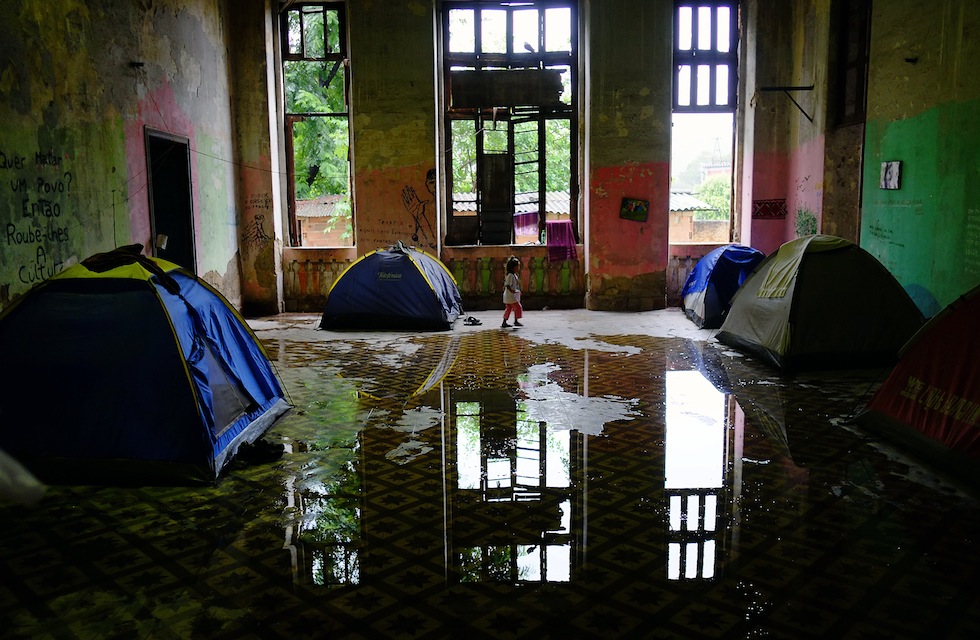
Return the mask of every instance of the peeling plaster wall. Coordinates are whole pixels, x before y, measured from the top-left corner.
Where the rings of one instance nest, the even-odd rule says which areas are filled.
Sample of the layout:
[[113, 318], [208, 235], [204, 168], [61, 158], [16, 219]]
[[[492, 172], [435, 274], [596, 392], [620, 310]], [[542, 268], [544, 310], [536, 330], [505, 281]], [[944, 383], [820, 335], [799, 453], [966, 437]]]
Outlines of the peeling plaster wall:
[[[980, 64], [980, 7], [972, 0], [897, 0], [873, 5], [867, 128], [866, 126], [861, 244], [878, 258], [900, 281], [926, 315], [931, 315], [980, 282], [980, 147], [980, 76], [975, 72]], [[879, 189], [881, 161], [902, 161], [901, 189], [895, 190]]]
[[237, 222], [233, 202], [231, 129], [222, 2], [205, 0], [190, 4], [176, 0], [98, 2], [21, 0], [0, 5], [0, 119], [0, 279], [0, 307], [68, 265], [120, 245], [141, 243], [149, 254], [152, 243], [144, 136], [146, 127], [188, 138], [191, 151], [192, 192], [199, 273], [235, 303], [240, 297], [236, 252]]
[[792, 55], [794, 70], [788, 83], [794, 86], [814, 86], [810, 91], [790, 92], [801, 107], [796, 107], [785, 94], [777, 94], [791, 106], [786, 122], [790, 132], [789, 167], [787, 198], [787, 217], [781, 241], [786, 242], [808, 233], [800, 231], [799, 216], [810, 214], [816, 219], [816, 228], [811, 231], [820, 231], [823, 209], [825, 134], [827, 127], [828, 52], [829, 46], [830, 0], [813, 0], [809, 2], [793, 3], [793, 26]]
[[351, 68], [352, 152], [356, 206], [354, 234], [359, 256], [402, 240], [432, 253], [438, 251], [440, 230], [434, 182], [426, 180], [435, 171], [435, 4], [429, 1], [391, 3], [370, 0], [349, 3]]
[[[769, 254], [797, 236], [796, 215], [802, 211], [813, 213], [819, 225], [823, 207], [825, 142], [830, 14], [830, 0], [819, 0], [788, 3], [775, 0], [748, 0], [743, 7], [745, 21], [743, 71], [747, 104], [742, 107], [745, 117], [743, 144], [743, 165], [741, 241]], [[754, 215], [760, 202], [784, 201], [786, 216], [780, 218]], [[812, 85], [812, 90], [773, 90], [774, 87], [807, 87]]]
[[792, 4], [776, 0], [746, 0], [743, 6], [744, 20], [742, 74], [745, 81], [743, 105], [744, 117], [742, 196], [742, 226], [741, 241], [769, 254], [779, 247], [785, 238], [786, 219], [758, 218], [753, 215], [754, 203], [773, 200], [785, 200], [789, 197], [791, 132], [788, 122], [798, 112], [787, 96], [780, 92], [760, 91], [762, 87], [791, 85], [796, 72], [793, 57], [796, 32]]
[[827, 133], [824, 155], [824, 192], [820, 232], [844, 238], [856, 244], [860, 242], [861, 201], [864, 124], [858, 124], [838, 128]]
[[[746, 88], [740, 189], [743, 219], [741, 240], [768, 253], [802, 232], [797, 224], [800, 211], [813, 213], [817, 230], [860, 242], [902, 283], [928, 317], [980, 282], [980, 164], [976, 143], [980, 136], [980, 80], [973, 71], [980, 62], [980, 46], [974, 36], [980, 28], [980, 7], [967, 0], [946, 0], [934, 3], [912, 0], [873, 3], [866, 125], [834, 128], [830, 109], [833, 77], [829, 70], [835, 61], [832, 1], [816, 0], [787, 3], [770, 0], [747, 0], [743, 76]], [[883, 161], [902, 161], [901, 189], [888, 191], [878, 186]], [[769, 200], [785, 202], [786, 217], [745, 220], [753, 205]], [[802, 112], [782, 92], [762, 92], [761, 86], [812, 85], [813, 91], [794, 93]], [[814, 119], [810, 124], [802, 110]]]
[[823, 199], [820, 221], [820, 232], [837, 236], [859, 244], [860, 236], [861, 197], [864, 129], [864, 122], [841, 123], [841, 114], [837, 113], [836, 105], [841, 102], [843, 78], [839, 76], [845, 54], [838, 45], [845, 37], [845, 11], [851, 7], [840, 0], [833, 0], [831, 4], [828, 34], [828, 48], [824, 57], [827, 67], [827, 104], [823, 175]]
[[273, 55], [276, 31], [272, 22], [271, 0], [237, 0], [228, 15], [229, 48], [228, 67], [231, 97], [232, 132], [235, 154], [235, 183], [238, 188], [233, 201], [237, 212], [243, 292], [242, 311], [247, 316], [270, 315], [282, 311], [283, 283], [282, 270], [283, 204], [282, 174], [284, 167], [278, 154], [282, 119], [278, 111], [275, 84], [276, 63]]
[[[626, 0], [617, 3], [595, 2], [586, 4], [589, 26], [587, 84], [590, 117], [588, 122], [589, 152], [588, 270], [587, 308], [601, 310], [642, 310], [663, 308], [666, 304], [666, 274], [668, 255], [669, 163], [670, 153], [672, 28], [672, 1]], [[644, 223], [619, 217], [623, 197], [649, 201], [649, 215]]]

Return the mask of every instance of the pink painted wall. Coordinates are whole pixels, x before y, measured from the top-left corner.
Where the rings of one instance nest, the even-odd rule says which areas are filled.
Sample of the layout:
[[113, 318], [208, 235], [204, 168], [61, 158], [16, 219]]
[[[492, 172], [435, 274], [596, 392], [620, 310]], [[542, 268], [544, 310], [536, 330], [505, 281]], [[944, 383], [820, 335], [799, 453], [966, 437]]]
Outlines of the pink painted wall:
[[765, 200], [787, 199], [787, 184], [789, 172], [788, 168], [789, 164], [786, 153], [779, 151], [767, 151], [757, 150], [752, 156], [753, 169], [748, 210], [743, 210], [744, 218], [750, 220], [750, 235], [743, 242], [767, 254], [772, 253], [785, 241], [785, 220], [758, 219], [752, 217], [752, 202]]
[[[646, 310], [666, 307], [671, 119], [671, 83], [664, 80], [671, 77], [673, 16], [672, 3], [625, 0], [614, 3], [587, 3], [588, 42], [582, 55], [587, 62], [587, 183], [583, 186], [589, 197], [585, 231], [587, 238], [587, 308], [599, 310]], [[647, 220], [635, 221], [619, 217], [623, 197], [649, 201]]]
[[820, 134], [804, 142], [792, 150], [788, 159], [789, 173], [787, 182], [792, 188], [788, 190], [787, 201], [788, 214], [783, 231], [783, 243], [798, 238], [797, 218], [801, 211], [805, 210], [813, 214], [817, 220], [817, 227], [815, 231], [819, 233], [823, 207], [824, 177], [824, 136]]
[[[172, 85], [168, 81], [140, 96], [136, 106], [136, 117], [125, 121], [125, 143], [128, 186], [131, 193], [146, 193], [148, 189], [148, 179], [145, 131], [147, 127], [158, 131], [188, 138], [191, 149], [197, 147], [194, 124], [177, 102]], [[146, 255], [153, 255], [153, 245], [149, 201], [148, 197], [132, 197], [129, 202], [130, 241], [142, 244]], [[200, 220], [201, 206], [196, 153], [190, 154], [195, 237], [200, 237]], [[184, 266], [196, 268], [197, 264]]]
[[[796, 237], [798, 212], [804, 209], [815, 216], [819, 233], [823, 207], [825, 162], [825, 132], [828, 125], [828, 71], [831, 47], [831, 1], [811, 0], [789, 3], [778, 0], [745, 0], [743, 7], [743, 41], [740, 77], [744, 96], [739, 107], [744, 126], [742, 141], [743, 163], [740, 241], [769, 254]], [[776, 208], [774, 203], [784, 203], [784, 217], [758, 214], [760, 208], [770, 213]]]
[[[589, 268], [604, 277], [632, 277], [639, 274], [665, 270], [669, 245], [663, 239], [667, 237], [668, 216], [663, 213], [669, 210], [669, 163], [661, 163], [629, 164], [616, 167], [594, 167], [591, 172], [590, 187], [591, 198], [588, 231], [590, 239], [590, 253]], [[623, 197], [648, 201], [650, 212], [646, 221], [642, 222], [621, 218], [620, 213]]]
[[769, 151], [756, 149], [752, 156], [751, 199], [749, 203], [764, 200], [784, 199], [786, 203], [786, 217], [782, 219], [767, 219], [751, 218], [751, 210], [742, 209], [751, 220], [750, 245], [767, 254], [772, 253], [782, 244], [797, 237], [797, 215], [803, 208], [816, 216], [819, 233], [823, 206], [824, 162], [824, 135], [819, 135], [786, 151], [781, 150]]

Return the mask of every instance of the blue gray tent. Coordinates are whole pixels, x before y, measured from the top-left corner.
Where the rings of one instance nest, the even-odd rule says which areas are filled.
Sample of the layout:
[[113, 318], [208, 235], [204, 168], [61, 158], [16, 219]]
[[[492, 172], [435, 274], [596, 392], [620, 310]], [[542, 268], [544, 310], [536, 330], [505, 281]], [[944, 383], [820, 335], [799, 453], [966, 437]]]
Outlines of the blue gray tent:
[[750, 247], [738, 244], [731, 244], [714, 249], [699, 260], [690, 274], [682, 291], [682, 305], [687, 316], [701, 328], [711, 329], [720, 327], [730, 307], [732, 298], [738, 289], [765, 256], [762, 252]]
[[462, 312], [462, 299], [455, 280], [443, 263], [428, 254], [400, 244], [394, 247], [369, 253], [352, 263], [336, 280], [328, 293], [320, 325], [320, 329], [409, 330], [449, 330]]
[[31, 289], [0, 314], [0, 348], [7, 377], [0, 389], [0, 446], [45, 482], [77, 484], [182, 484], [213, 483], [243, 443], [253, 443], [290, 408], [263, 348], [236, 310], [213, 287], [172, 263], [139, 255], [140, 244], [94, 256], [65, 270]]

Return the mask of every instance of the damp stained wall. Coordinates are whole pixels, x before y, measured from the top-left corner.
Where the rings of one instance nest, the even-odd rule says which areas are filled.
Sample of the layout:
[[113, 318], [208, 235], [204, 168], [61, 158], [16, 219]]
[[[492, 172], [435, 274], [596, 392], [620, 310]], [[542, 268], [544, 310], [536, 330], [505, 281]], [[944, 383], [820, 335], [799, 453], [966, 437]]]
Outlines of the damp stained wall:
[[794, 3], [777, 0], [746, 0], [743, 4], [743, 42], [740, 75], [741, 86], [740, 111], [739, 184], [735, 187], [741, 213], [738, 240], [770, 254], [787, 241], [812, 233], [832, 234], [856, 243], [860, 241], [864, 123], [842, 121], [837, 112], [843, 68], [840, 48], [845, 37], [843, 18], [848, 7], [844, 3], [827, 0], [802, 0]]
[[827, 86], [828, 82], [827, 59], [829, 48], [830, 2], [825, 0], [786, 3], [772, 0], [748, 0], [743, 7], [742, 97], [739, 109], [744, 118], [742, 133], [741, 212], [740, 241], [769, 254], [782, 244], [797, 237], [797, 216], [801, 211], [811, 214], [819, 226], [823, 204]]
[[362, 0], [348, 4], [348, 17], [350, 33], [353, 189], [356, 205], [354, 236], [359, 256], [401, 241], [433, 254], [438, 253], [440, 228], [436, 199], [435, 164], [435, 15], [433, 2], [382, 2]]
[[[908, 0], [873, 3], [865, 149], [861, 245], [878, 258], [898, 279], [926, 315], [931, 315], [980, 282], [980, 75], [976, 74], [980, 63], [980, 6], [973, 0], [939, 0], [927, 3]], [[880, 189], [881, 162], [902, 161], [899, 190]]]
[[791, 77], [792, 86], [813, 86], [812, 90], [789, 91], [799, 106], [793, 104], [785, 93], [775, 95], [790, 104], [787, 119], [790, 135], [789, 172], [787, 190], [787, 216], [781, 240], [785, 242], [820, 231], [824, 212], [824, 201], [826, 134], [829, 124], [827, 95], [829, 84], [828, 53], [830, 48], [829, 33], [831, 17], [829, 0], [816, 0], [809, 2], [793, 3], [793, 21], [796, 26], [792, 43], [792, 58], [795, 70]]
[[281, 136], [282, 116], [278, 106], [276, 83], [277, 64], [275, 60], [277, 25], [273, 24], [272, 0], [239, 0], [233, 3], [223, 3], [228, 9], [228, 69], [232, 130], [231, 141], [234, 154], [232, 185], [236, 187], [233, 203], [237, 214], [230, 219], [238, 221], [237, 235], [233, 240], [238, 243], [241, 269], [242, 293], [241, 309], [246, 316], [271, 315], [283, 310], [282, 240], [285, 216], [283, 198], [285, 191]]
[[741, 231], [739, 241], [769, 254], [781, 244], [786, 220], [777, 216], [762, 217], [755, 212], [763, 202], [786, 202], [788, 187], [789, 132], [787, 119], [795, 108], [784, 94], [762, 91], [763, 87], [790, 84], [794, 69], [791, 56], [793, 44], [792, 12], [786, 3], [775, 4], [770, 0], [747, 0], [743, 6], [743, 24], [740, 80], [743, 84], [739, 106], [739, 118], [743, 123], [739, 154], [742, 160], [740, 177]]
[[0, 200], [0, 308], [66, 266], [120, 245], [140, 243], [149, 254], [152, 246], [145, 140], [146, 127], [186, 139], [190, 147], [191, 189], [198, 274], [217, 287], [234, 303], [241, 303], [237, 252], [238, 230], [226, 22], [224, 1], [204, 0], [189, 3], [178, 0], [107, 0], [103, 2], [15, 0], [0, 4]]
[[[626, 0], [614, 3], [586, 3], [582, 10], [587, 12], [586, 75], [587, 179], [583, 186], [587, 191], [587, 308], [599, 310], [643, 310], [664, 308], [666, 304], [666, 273], [668, 258], [668, 234], [672, 42], [672, 2], [666, 1]], [[619, 217], [623, 198], [648, 201], [650, 210], [644, 222]]]

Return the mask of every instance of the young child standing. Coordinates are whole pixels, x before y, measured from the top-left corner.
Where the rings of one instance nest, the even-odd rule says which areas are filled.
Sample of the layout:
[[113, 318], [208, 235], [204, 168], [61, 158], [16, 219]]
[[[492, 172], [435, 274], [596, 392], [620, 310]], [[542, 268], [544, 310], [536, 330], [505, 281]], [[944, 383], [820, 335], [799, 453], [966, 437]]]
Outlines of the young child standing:
[[506, 263], [506, 273], [504, 281], [503, 301], [505, 306], [501, 327], [509, 327], [508, 320], [512, 312], [514, 316], [514, 326], [517, 327], [523, 326], [520, 321], [523, 315], [519, 277], [521, 266], [520, 260], [515, 256], [511, 256]]

